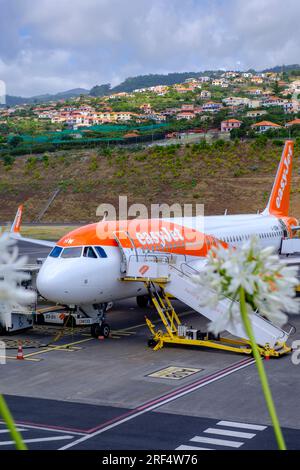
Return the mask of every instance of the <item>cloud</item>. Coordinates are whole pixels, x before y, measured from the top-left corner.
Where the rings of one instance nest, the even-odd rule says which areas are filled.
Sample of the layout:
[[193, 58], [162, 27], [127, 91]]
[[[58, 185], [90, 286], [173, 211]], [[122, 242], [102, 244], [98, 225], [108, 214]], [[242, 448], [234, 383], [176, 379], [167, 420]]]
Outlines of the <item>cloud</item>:
[[9, 0], [0, 0], [0, 79], [5, 80], [9, 94], [30, 95], [58, 91], [79, 86], [88, 87], [109, 81], [115, 84], [128, 76], [146, 73], [164, 73], [172, 71], [198, 71], [211, 68], [263, 68], [284, 63], [294, 63], [299, 61], [300, 40], [298, 26], [300, 4], [299, 0], [204, 0], [107, 0]]

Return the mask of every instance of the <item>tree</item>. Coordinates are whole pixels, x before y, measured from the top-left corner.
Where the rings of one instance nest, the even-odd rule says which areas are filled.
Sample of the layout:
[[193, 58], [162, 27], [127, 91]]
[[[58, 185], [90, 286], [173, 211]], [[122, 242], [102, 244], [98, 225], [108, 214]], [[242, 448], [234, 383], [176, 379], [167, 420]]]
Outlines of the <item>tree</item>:
[[101, 97], [107, 95], [109, 95], [111, 91], [111, 84], [107, 83], [109, 84], [98, 85], [93, 87], [90, 91], [90, 95], [94, 97]]
[[272, 90], [276, 96], [280, 95], [280, 94], [282, 90], [280, 86], [279, 87], [279, 83], [277, 80], [272, 86]]
[[9, 145], [12, 147], [16, 147], [23, 142], [23, 138], [21, 136], [17, 135], [12, 135], [14, 136], [11, 136], [8, 140]]

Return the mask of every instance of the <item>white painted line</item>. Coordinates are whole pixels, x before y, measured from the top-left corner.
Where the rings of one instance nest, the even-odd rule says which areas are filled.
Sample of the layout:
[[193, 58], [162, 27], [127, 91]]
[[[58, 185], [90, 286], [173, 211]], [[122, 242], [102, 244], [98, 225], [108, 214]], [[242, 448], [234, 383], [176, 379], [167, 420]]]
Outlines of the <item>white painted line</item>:
[[[0, 434], [8, 433], [11, 432], [7, 429], [2, 429], [4, 430], [0, 430]], [[26, 431], [25, 429], [17, 428], [17, 431], [21, 432], [25, 432]]]
[[66, 450], [88, 440], [93, 438], [127, 422], [132, 420], [140, 416], [163, 406], [191, 393], [232, 374], [236, 372], [252, 365], [255, 363], [254, 359], [247, 362], [229, 370], [219, 374], [219, 375], [199, 384], [197, 384], [193, 387], [181, 392], [179, 390], [178, 394], [172, 394], [171, 397], [161, 401], [157, 400], [157, 403], [153, 404], [154, 405], [145, 406], [142, 410], [138, 410], [134, 413], [127, 417], [108, 425], [105, 427], [78, 439], [69, 444], [66, 445], [58, 450]]
[[60, 433], [64, 434], [69, 433], [75, 434], [74, 435], [84, 436], [87, 434], [84, 432], [80, 432], [76, 431], [76, 432], [70, 429], [63, 429], [65, 430], [60, 429], [56, 429], [56, 428], [34, 425], [24, 424], [20, 424], [23, 426], [21, 427], [27, 428], [23, 431], [30, 429], [34, 430], [38, 430], [50, 432]]
[[[46, 442], [51, 441], [64, 440], [71, 439], [74, 437], [72, 436], [56, 436], [54, 437], [39, 438], [31, 439], [26, 439], [22, 441], [25, 443], [29, 443]], [[14, 445], [15, 443], [15, 441], [2, 441], [4, 442], [0, 442], [0, 446], [10, 445]]]
[[210, 444], [222, 446], [237, 448], [241, 447], [244, 443], [242, 442], [235, 441], [231, 441], [219, 439], [204, 437], [198, 436], [196, 436], [190, 440], [193, 442], [196, 442]]
[[237, 428], [253, 430], [262, 431], [268, 428], [266, 427], [268, 426], [256, 425], [244, 423], [235, 422], [225, 421], [221, 421], [217, 423], [217, 425], [222, 426], [232, 427]]
[[199, 450], [215, 450], [213, 449], [212, 449], [200, 447], [192, 446], [182, 445], [178, 447], [174, 450], [190, 450], [194, 451]]
[[213, 428], [209, 428], [203, 432], [211, 434], [216, 434], [226, 436], [241, 438], [247, 439], [251, 439], [257, 435], [253, 433], [240, 432], [238, 431], [226, 430]]

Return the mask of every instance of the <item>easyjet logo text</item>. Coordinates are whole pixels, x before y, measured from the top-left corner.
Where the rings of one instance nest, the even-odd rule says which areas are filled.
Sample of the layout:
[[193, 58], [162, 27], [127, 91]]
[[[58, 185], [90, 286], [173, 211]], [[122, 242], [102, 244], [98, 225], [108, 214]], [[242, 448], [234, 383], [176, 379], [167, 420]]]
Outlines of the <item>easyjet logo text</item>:
[[293, 152], [292, 147], [289, 147], [288, 155], [287, 156], [284, 160], [284, 165], [283, 172], [279, 187], [278, 192], [276, 199], [276, 206], [279, 210], [280, 209], [286, 187], [288, 183], [288, 177], [291, 165], [291, 161], [292, 155]]
[[155, 245], [159, 244], [163, 247], [165, 247], [167, 243], [175, 242], [184, 241], [184, 238], [178, 229], [170, 230], [165, 229], [167, 228], [163, 228], [158, 232], [154, 232], [152, 231], [148, 233], [147, 232], [141, 233], [136, 233], [137, 238], [142, 245]]

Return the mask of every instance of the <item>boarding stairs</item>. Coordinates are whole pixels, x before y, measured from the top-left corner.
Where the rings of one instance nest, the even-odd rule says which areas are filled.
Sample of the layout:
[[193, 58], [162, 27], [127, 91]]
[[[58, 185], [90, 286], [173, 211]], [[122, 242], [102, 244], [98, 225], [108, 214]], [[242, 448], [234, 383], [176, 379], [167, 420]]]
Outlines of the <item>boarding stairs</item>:
[[[128, 234], [122, 233], [121, 239], [119, 231], [115, 236], [122, 254], [121, 279], [125, 282], [142, 282], [146, 285], [169, 335], [176, 334], [181, 324], [177, 315], [172, 310], [172, 306], [168, 299], [171, 296], [181, 301], [211, 321], [215, 321], [219, 316], [227, 313], [232, 305], [233, 299], [225, 298], [219, 302], [216, 308], [203, 307], [203, 293], [199, 284], [195, 283], [194, 278], [205, 269], [206, 260], [188, 261], [183, 256], [157, 252], [153, 250], [142, 250], [136, 247]], [[291, 350], [285, 345], [294, 328], [292, 326], [289, 332], [285, 331], [256, 313], [251, 316], [253, 331], [258, 345], [274, 352], [274, 356]], [[247, 342], [248, 338], [242, 323], [229, 325], [226, 332]], [[148, 325], [151, 331], [151, 321]]]

